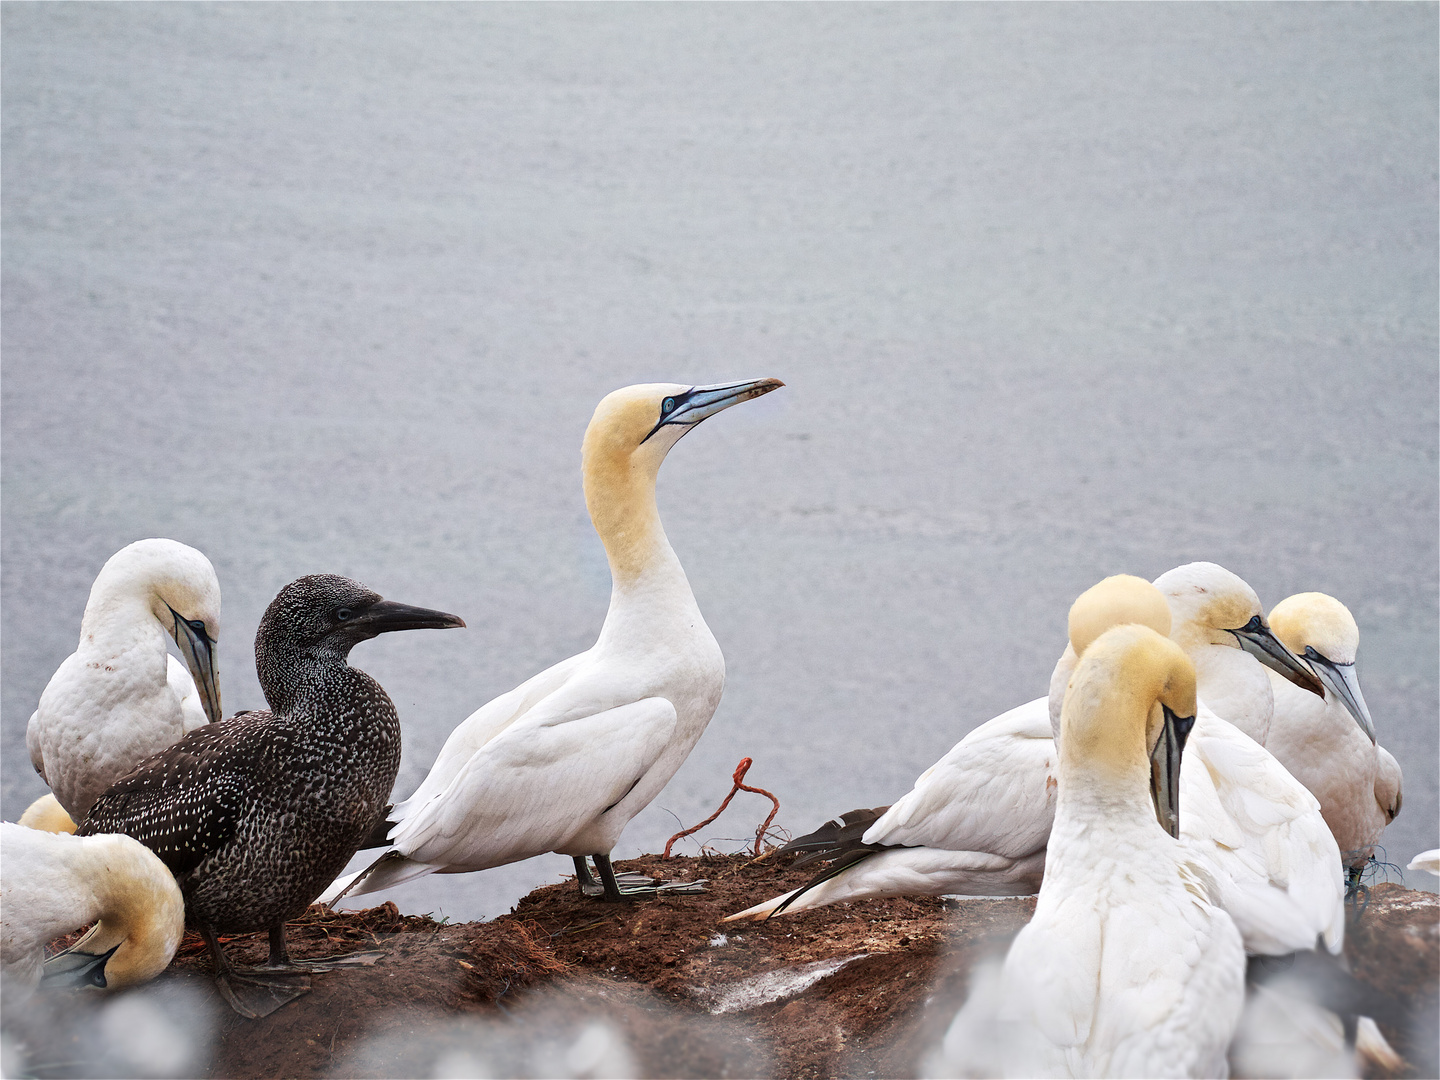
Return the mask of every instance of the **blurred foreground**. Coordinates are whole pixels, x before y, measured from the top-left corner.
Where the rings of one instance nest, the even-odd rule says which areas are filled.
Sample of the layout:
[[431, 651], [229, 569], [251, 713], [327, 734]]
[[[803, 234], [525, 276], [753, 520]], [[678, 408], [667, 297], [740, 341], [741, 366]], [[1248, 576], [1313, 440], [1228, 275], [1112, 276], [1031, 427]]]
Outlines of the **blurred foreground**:
[[[392, 905], [335, 915], [316, 908], [290, 927], [290, 944], [297, 958], [378, 947], [387, 954], [373, 966], [318, 975], [310, 994], [261, 1021], [243, 1020], [224, 1007], [210, 981], [210, 960], [197, 937], [190, 934], [167, 975], [131, 994], [43, 994], [27, 1013], [6, 1010], [3, 1072], [7, 1076], [70, 1077], [102, 1076], [329, 1077], [916, 1076], [962, 1002], [974, 960], [998, 954], [1033, 912], [1034, 898], [872, 900], [759, 923], [718, 925], [720, 917], [804, 882], [811, 871], [739, 856], [662, 859], [651, 855], [616, 868], [709, 882], [707, 893], [610, 906], [579, 898], [571, 882], [541, 888], [523, 899], [512, 913], [488, 923], [448, 924], [402, 914]], [[1381, 1020], [1381, 1029], [1410, 1066], [1401, 1076], [1436, 1076], [1437, 981], [1440, 977], [1437, 896], [1382, 883], [1347, 931], [1347, 955], [1356, 976], [1408, 1002], [1407, 1016]], [[264, 934], [230, 938], [238, 962], [264, 961]]]

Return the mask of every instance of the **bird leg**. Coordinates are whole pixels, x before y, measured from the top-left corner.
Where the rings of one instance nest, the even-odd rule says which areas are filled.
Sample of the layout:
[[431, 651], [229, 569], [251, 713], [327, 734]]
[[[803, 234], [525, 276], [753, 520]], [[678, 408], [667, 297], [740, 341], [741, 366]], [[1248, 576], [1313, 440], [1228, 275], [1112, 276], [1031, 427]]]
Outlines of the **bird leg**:
[[280, 924], [269, 928], [269, 958], [264, 968], [254, 969], [263, 972], [316, 973], [329, 971], [342, 966], [371, 966], [385, 954], [381, 951], [374, 950], [302, 960], [292, 960], [289, 955], [284, 925]]
[[1357, 866], [1353, 865], [1347, 868], [1345, 901], [1350, 905], [1357, 908], [1362, 913], [1368, 905], [1368, 889], [1362, 882], [1362, 874], [1367, 864]]
[[624, 902], [643, 897], [654, 897], [662, 893], [696, 893], [705, 891], [705, 881], [658, 881], [644, 874], [633, 872], [615, 873], [608, 855], [596, 854], [593, 858], [601, 879], [598, 883], [591, 874], [586, 858], [582, 856], [573, 857], [576, 870], [576, 880], [583, 895], [609, 902]]
[[604, 889], [592, 876], [586, 856], [574, 856], [573, 860], [576, 872], [576, 878], [577, 884], [582, 894], [589, 897], [598, 897], [604, 895]]
[[[309, 992], [310, 984], [306, 974], [289, 969], [268, 971], [264, 968], [234, 969], [226, 959], [212, 928], [201, 923], [199, 929], [215, 961], [217, 972], [217, 986], [221, 995], [236, 1013], [251, 1019], [267, 1016], [289, 1002]], [[275, 935], [271, 933], [271, 961], [275, 959]], [[282, 934], [281, 955], [285, 952]]]

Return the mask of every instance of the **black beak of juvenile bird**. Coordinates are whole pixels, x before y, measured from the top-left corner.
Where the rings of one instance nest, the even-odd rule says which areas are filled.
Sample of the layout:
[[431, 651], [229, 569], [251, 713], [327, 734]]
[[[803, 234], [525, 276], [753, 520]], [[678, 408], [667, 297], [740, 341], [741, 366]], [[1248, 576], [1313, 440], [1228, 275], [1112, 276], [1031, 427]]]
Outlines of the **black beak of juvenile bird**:
[[1324, 688], [1309, 667], [1276, 638], [1260, 616], [1256, 615], [1243, 627], [1226, 631], [1236, 638], [1240, 648], [1294, 684], [1323, 698]]
[[387, 600], [381, 600], [356, 616], [353, 623], [365, 629], [372, 636], [388, 632], [419, 629], [463, 628], [467, 625], [459, 616], [435, 610], [418, 607]]

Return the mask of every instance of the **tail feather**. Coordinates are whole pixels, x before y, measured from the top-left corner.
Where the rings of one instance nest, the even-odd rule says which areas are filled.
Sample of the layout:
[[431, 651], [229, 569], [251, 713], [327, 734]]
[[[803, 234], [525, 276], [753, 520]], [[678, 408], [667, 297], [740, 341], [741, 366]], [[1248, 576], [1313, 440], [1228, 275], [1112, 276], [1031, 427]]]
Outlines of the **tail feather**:
[[332, 907], [347, 896], [357, 896], [382, 890], [444, 869], [440, 865], [415, 862], [394, 849], [385, 852], [367, 867], [357, 873], [336, 879], [316, 901]]
[[719, 921], [726, 922], [742, 920], [762, 921], [768, 918], [782, 902], [787, 902], [794, 899], [799, 890], [781, 895], [742, 911], [724, 917]]
[[822, 883], [833, 878], [877, 853], [887, 849], [886, 845], [862, 845], [856, 840], [853, 845], [838, 855], [831, 856], [833, 861], [808, 882], [785, 898], [766, 918], [781, 914], [802, 896]]
[[393, 809], [393, 805], [387, 805], [381, 814], [379, 820], [358, 850], [366, 850], [383, 847], [388, 847], [390, 843], [390, 832], [399, 824], [389, 817]]
[[869, 809], [858, 809], [847, 812], [838, 819], [829, 821], [813, 832], [790, 841], [778, 850], [777, 854], [801, 853], [802, 857], [796, 860], [794, 865], [799, 866], [814, 861], [834, 859], [859, 844], [865, 833], [890, 807], [885, 806]]

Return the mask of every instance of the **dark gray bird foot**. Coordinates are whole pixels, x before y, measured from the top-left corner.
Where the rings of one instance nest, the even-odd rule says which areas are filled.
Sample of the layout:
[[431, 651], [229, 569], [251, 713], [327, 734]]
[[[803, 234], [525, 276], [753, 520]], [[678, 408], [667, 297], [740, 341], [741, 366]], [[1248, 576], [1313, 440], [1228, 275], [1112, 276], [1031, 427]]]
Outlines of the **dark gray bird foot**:
[[268, 971], [262, 968], [237, 970], [233, 969], [218, 976], [216, 982], [221, 995], [237, 1014], [254, 1020], [268, 1015], [311, 990], [308, 974], [291, 970]]
[[661, 894], [690, 894], [704, 892], [705, 881], [658, 880], [641, 873], [632, 872], [614, 873], [607, 856], [594, 856], [601, 880], [597, 882], [591, 874], [587, 861], [582, 857], [574, 857], [577, 881], [583, 896], [613, 902], [626, 902], [636, 899], [653, 898]]
[[266, 972], [318, 973], [325, 972], [341, 967], [356, 966], [372, 966], [380, 959], [386, 955], [383, 951], [364, 951], [354, 953], [299, 960], [288, 960], [282, 965], [269, 965], [255, 970]]

